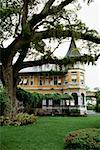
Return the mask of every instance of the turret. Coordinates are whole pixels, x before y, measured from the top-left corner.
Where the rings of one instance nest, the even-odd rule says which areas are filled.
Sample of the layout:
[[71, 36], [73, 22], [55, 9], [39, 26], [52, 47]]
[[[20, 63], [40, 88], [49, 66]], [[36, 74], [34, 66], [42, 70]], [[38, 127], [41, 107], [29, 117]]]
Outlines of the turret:
[[[85, 79], [84, 75], [85, 71], [84, 68], [84, 64], [81, 64], [81, 62], [77, 62], [77, 63], [73, 65], [69, 65], [68, 68], [68, 72], [66, 76], [67, 84], [68, 85], [66, 85], [69, 92], [69, 94], [71, 94], [74, 98], [74, 105], [76, 106], [83, 107], [85, 108], [84, 111], [86, 111], [86, 97], [85, 84]], [[77, 47], [76, 46], [74, 39], [72, 37], [68, 52], [67, 53], [65, 57], [75, 57], [79, 56], [80, 57], [81, 55]]]
[[[67, 81], [69, 86], [70, 85], [75, 86], [75, 85], [81, 88], [85, 88], [85, 79], [84, 75], [85, 69], [84, 68], [84, 64], [82, 64], [79, 62], [77, 62], [77, 63], [73, 65], [69, 65], [68, 68]], [[74, 39], [72, 37], [71, 42], [71, 43], [68, 51], [65, 57], [71, 57], [69, 58], [74, 57], [80, 56], [78, 57], [82, 56], [81, 55], [77, 47], [76, 46]]]

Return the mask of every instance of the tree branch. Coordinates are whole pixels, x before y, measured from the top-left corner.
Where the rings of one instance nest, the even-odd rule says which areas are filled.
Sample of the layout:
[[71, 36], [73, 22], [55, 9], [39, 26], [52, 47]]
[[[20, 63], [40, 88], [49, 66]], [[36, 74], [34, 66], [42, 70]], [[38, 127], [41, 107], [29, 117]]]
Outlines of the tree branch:
[[15, 31], [14, 32], [14, 36], [12, 37], [16, 37], [17, 33], [20, 23], [21, 19], [20, 21], [21, 17], [21, 14], [19, 13], [18, 23], [16, 23]]
[[23, 0], [23, 6], [22, 19], [22, 30], [24, 26], [26, 24], [28, 11], [28, 5], [29, 1], [27, 0]]
[[42, 15], [45, 14], [49, 13], [50, 8], [54, 2], [56, 0], [49, 0], [45, 5], [45, 6], [41, 12]]
[[23, 35], [19, 35], [6, 49], [5, 47], [5, 53], [7, 50], [6, 57], [7, 61], [6, 62], [10, 60], [11, 62], [13, 59], [13, 58], [18, 50], [21, 49], [22, 49], [23, 46], [30, 43], [31, 37], [31, 35], [29, 39], [26, 39], [21, 36]]
[[63, 37], [63, 39], [67, 37], [73, 37], [77, 39], [81, 39], [86, 40], [93, 42], [97, 44], [100, 44], [100, 36], [93, 36], [93, 34], [87, 32], [85, 33], [81, 33], [80, 31], [67, 29], [65, 30], [53, 29], [49, 29], [45, 31], [36, 32], [34, 33], [33, 31], [33, 35], [29, 36], [26, 39], [21, 36], [21, 35], [14, 40], [6, 49], [7, 49], [7, 54], [8, 54], [6, 58], [8, 58], [8, 56], [11, 56], [12, 60], [14, 56], [18, 50], [18, 49], [22, 49], [24, 45], [29, 44], [31, 42], [33, 42], [33, 44], [36, 39], [40, 40], [49, 38], [53, 37], [54, 38], [59, 38]]
[[92, 36], [94, 35], [89, 33], [85, 32], [87, 33], [82, 33], [82, 32], [75, 30], [77, 31], [68, 29], [65, 30], [53, 29], [47, 29], [46, 31], [42, 31], [38, 32], [35, 33], [33, 39], [34, 41], [34, 38], [41, 39], [39, 40], [43, 39], [52, 38], [50, 37], [55, 38], [61, 38], [62, 36], [63, 39], [67, 37], [73, 37], [77, 39], [81, 39], [93, 42], [93, 43], [100, 44], [100, 36], [99, 35], [97, 36]]
[[15, 76], [18, 72], [20, 67], [23, 62], [23, 60], [24, 60], [26, 56], [28, 51], [29, 45], [25, 46], [24, 46], [20, 53], [20, 54], [16, 62], [13, 66], [13, 71]]
[[44, 64], [49, 64], [47, 63], [52, 64], [59, 64], [57, 61], [51, 58], [52, 59], [43, 59], [32, 61], [23, 62], [22, 66], [20, 66], [20, 70], [24, 68], [35, 66], [40, 66]]
[[93, 65], [94, 63], [96, 58], [90, 55], [84, 54], [83, 56], [69, 57], [68, 57], [61, 59], [54, 58], [48, 57], [47, 59], [43, 58], [39, 60], [32, 61], [28, 61], [24, 62], [23, 63], [20, 67], [20, 70], [24, 68], [36, 66], [42, 66], [44, 64], [54, 64], [62, 66], [65, 65], [63, 66], [67, 66], [71, 64], [75, 64], [77, 62], [86, 63], [90, 63], [90, 61]]
[[74, 1], [75, 0], [66, 0], [62, 2], [60, 2], [62, 3], [57, 6], [54, 6], [54, 7], [50, 9], [50, 6], [53, 4], [54, 0], [49, 0], [46, 4], [44, 8], [41, 12], [40, 14], [34, 14], [31, 20], [30, 21], [31, 26], [33, 27], [38, 23], [44, 19], [49, 15], [55, 14], [62, 10], [62, 8]]
[[96, 62], [99, 58], [100, 56], [100, 52], [99, 54], [95, 56], [95, 57]]
[[60, 2], [62, 3], [57, 6], [55, 6], [49, 11], [49, 15], [55, 14], [62, 10], [64, 7], [74, 1], [75, 0], [66, 0], [62, 2]]

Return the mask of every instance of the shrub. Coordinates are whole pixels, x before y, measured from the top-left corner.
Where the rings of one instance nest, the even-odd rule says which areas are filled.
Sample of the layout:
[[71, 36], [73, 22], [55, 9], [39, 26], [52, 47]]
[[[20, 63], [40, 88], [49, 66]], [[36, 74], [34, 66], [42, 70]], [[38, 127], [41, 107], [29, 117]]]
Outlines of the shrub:
[[0, 124], [1, 126], [5, 125], [9, 125], [11, 122], [10, 118], [5, 116], [0, 116]]
[[0, 87], [0, 116], [5, 115], [10, 111], [10, 107], [9, 100], [6, 90], [2, 87]]
[[91, 104], [88, 104], [87, 107], [88, 110], [95, 110], [96, 108], [96, 106]]
[[96, 112], [100, 112], [100, 90], [96, 92]]
[[73, 150], [71, 149], [77, 150], [75, 149], [84, 150], [82, 149], [87, 150], [99, 150], [100, 148], [100, 129], [91, 128], [87, 129], [89, 128], [85, 129], [83, 129], [77, 130], [68, 134], [65, 139], [65, 149], [68, 150]]
[[16, 91], [16, 96], [19, 101], [23, 101], [24, 102], [29, 101], [30, 103], [33, 99], [33, 97], [31, 93], [24, 90], [20, 88], [17, 88]]
[[80, 116], [80, 110], [76, 108], [77, 109], [73, 109], [69, 110], [69, 114], [72, 116]]
[[96, 112], [100, 112], [100, 104], [99, 104], [97, 105], [96, 106]]
[[16, 120], [18, 123], [19, 121], [21, 125], [25, 125], [34, 123], [34, 121], [35, 123], [37, 118], [38, 117], [34, 116], [34, 114], [28, 115], [30, 114], [24, 113], [20, 113], [16, 115]]
[[25, 125], [32, 124], [36, 122], [37, 118], [37, 117], [33, 115], [35, 114], [28, 115], [30, 114], [24, 113], [21, 113], [17, 114], [15, 118], [12, 120], [8, 117], [2, 116], [0, 116], [0, 124], [1, 126], [6, 125]]
[[20, 88], [17, 88], [16, 91], [16, 96], [19, 101], [23, 102], [23, 108], [24, 106], [23, 111], [31, 114], [32, 113], [34, 113], [34, 108], [33, 110], [34, 104], [34, 99], [32, 94], [31, 93], [24, 90]]
[[100, 112], [100, 104], [98, 104], [98, 112]]
[[70, 112], [75, 113], [80, 113], [80, 110], [78, 109], [71, 109]]

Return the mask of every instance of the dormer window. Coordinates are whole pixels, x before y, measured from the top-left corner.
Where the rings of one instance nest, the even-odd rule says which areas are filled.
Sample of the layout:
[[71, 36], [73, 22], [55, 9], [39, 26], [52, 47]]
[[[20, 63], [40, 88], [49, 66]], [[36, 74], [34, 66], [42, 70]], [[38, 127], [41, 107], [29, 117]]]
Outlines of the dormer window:
[[28, 85], [28, 79], [26, 77], [23, 81], [24, 86], [25, 85]]
[[68, 83], [66, 79], [64, 82], [65, 85]]
[[58, 85], [61, 85], [61, 77], [59, 75], [58, 81]]
[[76, 74], [72, 74], [72, 82], [75, 82], [73, 83], [77, 82], [77, 75]]
[[34, 83], [32, 79], [30, 82], [30, 85], [34, 85]]
[[81, 74], [80, 79], [81, 84], [84, 84], [84, 74]]

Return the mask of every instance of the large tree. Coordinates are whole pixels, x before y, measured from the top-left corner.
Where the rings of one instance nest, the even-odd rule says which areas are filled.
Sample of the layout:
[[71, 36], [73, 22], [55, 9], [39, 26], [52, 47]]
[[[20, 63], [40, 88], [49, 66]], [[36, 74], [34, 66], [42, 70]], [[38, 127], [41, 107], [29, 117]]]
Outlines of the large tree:
[[[17, 113], [16, 112], [17, 107], [16, 98], [16, 89], [18, 74], [19, 70], [24, 67], [34, 65], [40, 65], [44, 63], [59, 63], [63, 64], [65, 61], [57, 60], [52, 59], [51, 56], [52, 52], [48, 51], [48, 52], [44, 50], [45, 45], [44, 42], [45, 39], [52, 39], [50, 38], [57, 39], [61, 42], [61, 39], [66, 39], [64, 38], [72, 37], [77, 39], [81, 39], [86, 41], [90, 41], [89, 46], [94, 43], [96, 44], [100, 44], [100, 37], [96, 31], [94, 30], [89, 30], [81, 21], [77, 19], [77, 14], [76, 16], [75, 10], [69, 10], [69, 5], [70, 3], [70, 7], [76, 3], [77, 5], [77, 10], [79, 5], [77, 0], [58, 0], [60, 1], [52, 0], [1, 0], [0, 3], [0, 57], [2, 65], [2, 77], [3, 85], [4, 85], [6, 89], [10, 100], [11, 110], [11, 114]], [[31, 51], [34, 50], [38, 52], [38, 54], [41, 53], [45, 56], [42, 59], [31, 62], [24, 63], [23, 61], [29, 51]], [[94, 58], [93, 57], [93, 56], [89, 59], [93, 62], [94, 59], [97, 60], [100, 55], [100, 54], [96, 55], [96, 52]], [[15, 63], [13, 63], [14, 58], [17, 53], [18, 55], [17, 59]], [[8, 46], [4, 46], [7, 41], [9, 41], [9, 42]], [[67, 63], [71, 63], [71, 60], [66, 60], [66, 64]], [[79, 61], [78, 57], [75, 61]], [[86, 1], [90, 2], [90, 0]], [[88, 58], [88, 55], [87, 57], [84, 58]]]

